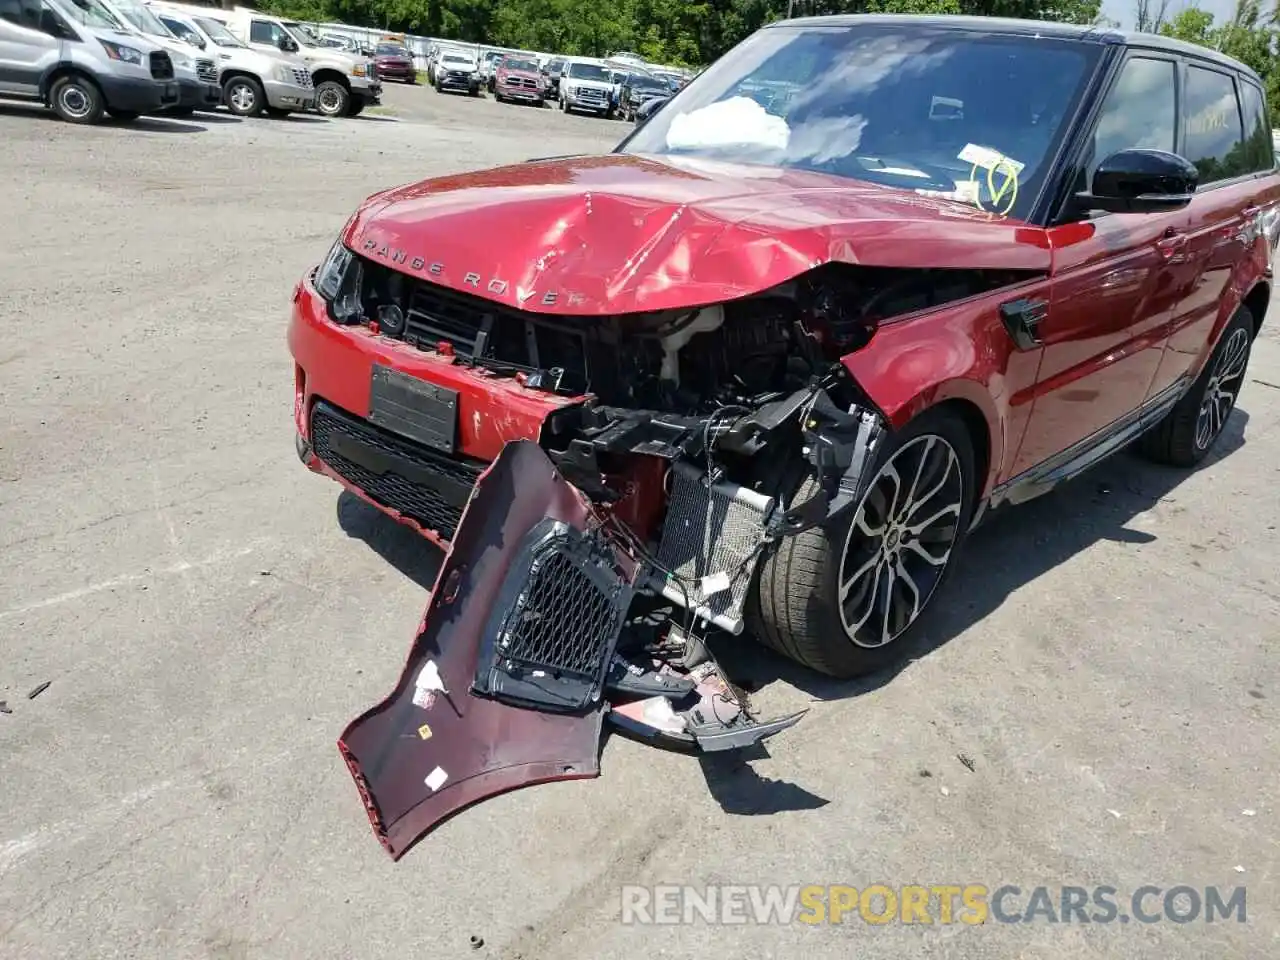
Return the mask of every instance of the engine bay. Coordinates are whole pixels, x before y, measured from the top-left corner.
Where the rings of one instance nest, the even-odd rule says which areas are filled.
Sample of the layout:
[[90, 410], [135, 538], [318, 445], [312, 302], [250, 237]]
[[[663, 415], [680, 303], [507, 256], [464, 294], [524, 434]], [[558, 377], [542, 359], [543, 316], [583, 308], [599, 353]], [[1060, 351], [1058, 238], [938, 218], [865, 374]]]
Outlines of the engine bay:
[[335, 299], [336, 321], [367, 324], [383, 335], [518, 379], [530, 388], [572, 397], [593, 397], [599, 404], [688, 416], [710, 416], [729, 407], [756, 407], [803, 387], [844, 355], [866, 346], [882, 322], [966, 298], [1024, 279], [1017, 271], [876, 268], [831, 263], [761, 294], [725, 303], [657, 313], [598, 317], [558, 316], [523, 311], [411, 277], [372, 260], [358, 257], [345, 282], [348, 296]]

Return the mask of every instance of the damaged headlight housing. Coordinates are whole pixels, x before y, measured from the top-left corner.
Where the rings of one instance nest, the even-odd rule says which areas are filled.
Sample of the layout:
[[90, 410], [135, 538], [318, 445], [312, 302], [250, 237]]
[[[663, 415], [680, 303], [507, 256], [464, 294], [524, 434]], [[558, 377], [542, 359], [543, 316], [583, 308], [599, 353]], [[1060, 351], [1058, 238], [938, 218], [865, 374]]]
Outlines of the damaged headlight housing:
[[358, 295], [359, 285], [359, 265], [351, 251], [339, 239], [330, 250], [316, 272], [315, 285], [320, 296], [327, 302], [331, 318], [336, 322], [346, 324], [358, 322], [362, 313]]

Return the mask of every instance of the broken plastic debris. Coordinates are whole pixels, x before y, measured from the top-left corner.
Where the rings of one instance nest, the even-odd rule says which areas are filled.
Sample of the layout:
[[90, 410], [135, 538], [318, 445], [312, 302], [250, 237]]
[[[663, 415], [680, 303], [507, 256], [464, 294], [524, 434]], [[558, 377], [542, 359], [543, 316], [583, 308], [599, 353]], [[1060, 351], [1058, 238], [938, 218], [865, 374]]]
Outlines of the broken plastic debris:
[[51, 681], [45, 681], [38, 685], [26, 695], [29, 700], [34, 699], [42, 693], [51, 685]]
[[1243, 816], [1250, 817], [1256, 816], [1256, 810], [1252, 809], [1245, 809], [1241, 811]]
[[434, 792], [438, 791], [441, 786], [447, 781], [447, 774], [441, 767], [437, 766], [428, 775], [424, 781], [425, 785]]
[[1245, 867], [1242, 865], [1237, 865], [1233, 868], [1235, 872], [1241, 873], [1245, 872]]
[[423, 666], [415, 682], [416, 687], [434, 692], [447, 692], [439, 673], [438, 668], [434, 660], [428, 660]]
[[950, 792], [948, 787], [942, 786], [940, 789], [941, 794], [944, 796], [949, 796]]
[[1121, 813], [1116, 810], [1108, 808], [1106, 812], [1113, 816], [1114, 818], [1119, 819], [1121, 818]]
[[0, 701], [0, 713], [7, 714], [12, 714], [12, 709], [8, 706], [6, 701]]

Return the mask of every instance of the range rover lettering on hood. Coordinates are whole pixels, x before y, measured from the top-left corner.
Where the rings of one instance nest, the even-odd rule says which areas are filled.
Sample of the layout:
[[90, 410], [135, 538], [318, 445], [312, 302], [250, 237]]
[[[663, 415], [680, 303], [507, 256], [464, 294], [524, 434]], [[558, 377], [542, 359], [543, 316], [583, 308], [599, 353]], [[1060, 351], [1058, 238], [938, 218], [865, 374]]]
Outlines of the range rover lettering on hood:
[[[446, 265], [439, 261], [428, 261], [422, 257], [410, 257], [404, 250], [379, 243], [374, 239], [367, 239], [362, 246], [362, 252], [428, 277], [443, 278], [446, 274]], [[539, 303], [545, 306], [560, 304], [572, 306], [585, 302], [585, 297], [578, 292], [551, 290], [539, 291], [517, 286], [514, 291], [515, 300], [522, 306], [528, 303], [536, 296]], [[510, 287], [508, 281], [495, 277], [484, 281], [480, 273], [468, 272], [463, 275], [461, 283], [478, 290], [482, 289], [494, 296], [505, 296]]]

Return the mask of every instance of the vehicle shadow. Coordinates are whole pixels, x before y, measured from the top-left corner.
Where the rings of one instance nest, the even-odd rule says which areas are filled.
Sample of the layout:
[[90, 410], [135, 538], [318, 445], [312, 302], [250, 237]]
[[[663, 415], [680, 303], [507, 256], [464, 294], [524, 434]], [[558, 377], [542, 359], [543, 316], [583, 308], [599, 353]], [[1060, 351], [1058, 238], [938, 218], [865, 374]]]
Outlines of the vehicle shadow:
[[101, 125], [106, 128], [113, 128], [131, 132], [139, 132], [169, 134], [192, 134], [208, 132], [208, 128], [199, 123], [184, 118], [154, 117], [146, 116], [134, 120], [106, 121]]
[[[841, 681], [822, 676], [754, 643], [734, 642], [732, 656], [724, 655], [725, 641], [714, 645], [732, 680], [752, 692], [780, 679], [818, 700], [842, 699], [870, 692], [889, 683], [913, 661], [924, 657], [995, 611], [1012, 593], [1096, 543], [1106, 541], [1139, 545], [1155, 541], [1154, 534], [1127, 526], [1137, 516], [1166, 500], [1193, 471], [1152, 464], [1128, 449], [1104, 461], [1076, 479], [1035, 500], [995, 512], [973, 534], [963, 548], [966, 562], [955, 570], [893, 666], [855, 680]], [[1243, 447], [1248, 413], [1237, 407], [1210, 455], [1197, 470], [1217, 462]]]
[[[243, 122], [242, 118], [231, 115], [207, 112], [199, 112], [193, 116], [201, 122], [206, 122], [216, 124], [239, 124]], [[173, 118], [176, 119], [188, 119], [186, 118]]]
[[360, 540], [398, 571], [428, 592], [434, 587], [436, 576], [443, 561], [443, 552], [415, 531], [394, 521], [347, 490], [343, 490], [337, 499], [336, 512], [339, 527], [351, 538]]

